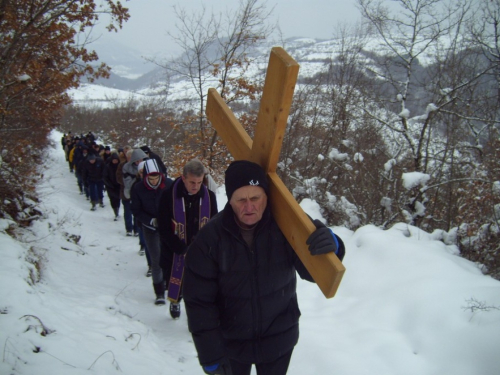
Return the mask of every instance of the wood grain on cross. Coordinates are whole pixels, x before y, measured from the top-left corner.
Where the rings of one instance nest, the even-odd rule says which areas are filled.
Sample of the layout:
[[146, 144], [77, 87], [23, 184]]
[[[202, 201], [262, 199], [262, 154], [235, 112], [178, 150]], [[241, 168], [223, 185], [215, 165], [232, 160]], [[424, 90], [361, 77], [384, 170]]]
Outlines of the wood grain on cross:
[[315, 256], [310, 255], [306, 241], [308, 237], [315, 229], [314, 225], [293, 197], [276, 173], [276, 169], [286, 128], [288, 115], [292, 102], [293, 94], [298, 75], [299, 65], [281, 47], [274, 47], [271, 52], [253, 141], [215, 89], [209, 89], [208, 94], [206, 112], [208, 118], [228, 148], [235, 160], [249, 160], [260, 164], [267, 172], [270, 185], [269, 200], [274, 218], [287, 239], [326, 297], [330, 298], [335, 295], [345, 270], [343, 265], [334, 253]]

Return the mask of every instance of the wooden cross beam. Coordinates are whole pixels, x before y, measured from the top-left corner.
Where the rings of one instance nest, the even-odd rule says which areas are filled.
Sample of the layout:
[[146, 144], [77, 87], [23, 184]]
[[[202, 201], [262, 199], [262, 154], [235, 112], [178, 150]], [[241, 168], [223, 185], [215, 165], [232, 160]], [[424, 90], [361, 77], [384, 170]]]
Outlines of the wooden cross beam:
[[228, 148], [235, 160], [248, 160], [253, 161], [261, 165], [267, 173], [270, 185], [269, 200], [274, 218], [287, 239], [326, 297], [330, 298], [335, 295], [345, 270], [343, 265], [334, 253], [315, 256], [311, 256], [306, 243], [306, 239], [316, 228], [288, 190], [276, 173], [276, 169], [286, 128], [288, 116], [298, 75], [299, 66], [296, 61], [287, 54], [285, 50], [279, 47], [274, 47], [271, 52], [253, 142], [247, 133], [218, 93], [214, 88], [209, 89], [208, 94], [206, 112], [208, 118]]

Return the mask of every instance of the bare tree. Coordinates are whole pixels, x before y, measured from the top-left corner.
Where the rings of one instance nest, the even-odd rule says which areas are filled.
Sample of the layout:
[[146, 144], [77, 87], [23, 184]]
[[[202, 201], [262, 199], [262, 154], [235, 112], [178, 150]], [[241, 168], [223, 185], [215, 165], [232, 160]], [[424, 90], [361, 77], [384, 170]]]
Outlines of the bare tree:
[[[240, 0], [239, 7], [236, 11], [228, 10], [222, 18], [222, 22], [218, 31], [217, 42], [217, 59], [210, 71], [217, 80], [217, 88], [221, 96], [227, 104], [244, 99], [254, 101], [259, 98], [262, 88], [262, 82], [249, 81], [246, 74], [249, 68], [253, 63], [255, 54], [252, 55], [252, 49], [261, 42], [267, 39], [275, 28], [267, 22], [273, 10], [267, 11], [265, 3], [260, 5], [257, 0]], [[227, 150], [224, 145], [217, 141], [217, 132], [214, 129], [209, 145], [210, 154], [208, 164], [213, 167], [216, 160], [223, 164], [227, 162]], [[252, 126], [247, 129], [251, 134], [255, 123], [255, 119], [251, 120], [246, 116], [247, 121], [241, 121], [245, 124], [250, 122]]]
[[[205, 7], [201, 7], [199, 12], [189, 13], [184, 9], [174, 5], [174, 11], [180, 24], [176, 24], [177, 34], [169, 33], [169, 34], [183, 50], [182, 56], [166, 65], [166, 68], [180, 77], [187, 78], [191, 83], [196, 92], [198, 99], [198, 134], [201, 140], [206, 140], [206, 121], [204, 113], [206, 96], [208, 87], [207, 82], [211, 79], [207, 74], [208, 69], [212, 67], [214, 63], [213, 48], [220, 22], [213, 14], [207, 15]], [[207, 150], [204, 146], [202, 141], [202, 149]]]
[[366, 105], [365, 93], [372, 90], [373, 81], [366, 74], [365, 58], [363, 48], [366, 43], [366, 32], [359, 26], [340, 25], [337, 30], [331, 58], [325, 61], [323, 70], [311, 78], [303, 79], [296, 94], [289, 119], [290, 124], [283, 145], [283, 155], [280, 169], [284, 182], [292, 188], [297, 198], [307, 197], [316, 200], [322, 207], [324, 216], [332, 223], [354, 228], [369, 222], [379, 221], [382, 214], [379, 203], [381, 199], [383, 179], [379, 175], [377, 162], [387, 154], [378, 125], [357, 109]]
[[90, 30], [97, 22], [100, 16], [108, 15], [110, 19], [108, 30], [117, 30], [129, 18], [128, 9], [123, 7], [120, 1], [110, 0], [101, 1], [99, 11], [96, 10], [96, 0], [0, 0], [0, 149], [2, 153], [0, 160], [0, 215], [15, 218], [17, 214], [22, 214], [24, 202], [21, 198], [34, 191], [34, 183], [37, 179], [35, 165], [41, 158], [41, 154], [47, 141], [47, 134], [58, 124], [61, 109], [70, 101], [66, 91], [79, 86], [81, 77], [86, 77], [90, 80], [109, 75], [109, 68], [104, 64], [95, 67], [94, 62], [98, 60], [97, 54], [88, 48]]
[[213, 67], [212, 73], [217, 79], [220, 93], [227, 103], [243, 98], [255, 99], [256, 87], [245, 78], [245, 74], [254, 60], [251, 56], [251, 48], [257, 45], [261, 41], [266, 40], [273, 31], [275, 27], [268, 24], [267, 21], [273, 10], [268, 11], [265, 5], [259, 5], [257, 0], [240, 0], [239, 8], [235, 11], [228, 10], [223, 18], [223, 22], [217, 36], [217, 60]]
[[[265, 25], [271, 12], [266, 11], [265, 5], [258, 4], [258, 0], [241, 0], [237, 10], [229, 10], [220, 14], [208, 13], [204, 7], [198, 13], [189, 14], [181, 8], [174, 7], [179, 22], [176, 26], [178, 34], [169, 33], [183, 50], [182, 56], [164, 65], [172, 74], [171, 79], [175, 80], [176, 76], [188, 78], [195, 90], [198, 102], [196, 115], [186, 120], [184, 130], [189, 147], [183, 147], [182, 152], [206, 160], [208, 165], [215, 168], [214, 163], [227, 163], [227, 150], [217, 138], [216, 134], [208, 124], [204, 114], [206, 97], [209, 87], [216, 87], [227, 102], [233, 102], [246, 98], [253, 100], [259, 95], [259, 85], [245, 78], [245, 73], [252, 62], [249, 52], [251, 48], [267, 38], [273, 27]], [[196, 135], [192, 133], [192, 119], [198, 123]]]
[[497, 87], [497, 102], [500, 107], [500, 0], [479, 0], [480, 6], [477, 15], [469, 25], [470, 35], [473, 44], [479, 47], [486, 59], [490, 62]]

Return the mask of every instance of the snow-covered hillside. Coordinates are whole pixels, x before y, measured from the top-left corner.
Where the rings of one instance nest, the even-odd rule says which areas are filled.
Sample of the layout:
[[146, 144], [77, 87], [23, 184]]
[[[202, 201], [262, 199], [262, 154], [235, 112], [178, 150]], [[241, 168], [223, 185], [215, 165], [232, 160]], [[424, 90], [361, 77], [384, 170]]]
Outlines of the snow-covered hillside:
[[[159, 91], [164, 91], [164, 83], [155, 81], [149, 74], [139, 77], [130, 74], [131, 67], [124, 66], [128, 60], [122, 61], [108, 51], [103, 57], [103, 61], [110, 65], [114, 74], [127, 78], [134, 78], [138, 81], [134, 86], [141, 86], [141, 89], [128, 91], [115, 89], [96, 84], [84, 84], [78, 89], [69, 91], [69, 94], [77, 105], [94, 105], [102, 107], [107, 107], [131, 99], [143, 99], [157, 95], [164, 95], [164, 93], [159, 94]], [[283, 48], [300, 64], [299, 79], [310, 77], [325, 69], [325, 64], [330, 60], [335, 58], [339, 52], [347, 48], [341, 44], [347, 42], [337, 39], [324, 40], [309, 38], [290, 38], [284, 42]], [[275, 45], [271, 42], [263, 44], [251, 51], [250, 55], [256, 58], [246, 75], [255, 78], [265, 72], [268, 62], [270, 50]], [[197, 94], [190, 81], [173, 77], [169, 90], [169, 100], [183, 100], [196, 98]], [[373, 37], [368, 37], [363, 40], [363, 51], [381, 53], [384, 49], [381, 39]], [[433, 48], [430, 48], [427, 54], [419, 55], [419, 62], [425, 66], [428, 62], [427, 56]], [[208, 76], [205, 83], [208, 88], [217, 86], [212, 77], [212, 86], [210, 84], [211, 80]], [[366, 63], [370, 64], [370, 58], [366, 57]], [[136, 65], [136, 61], [128, 63]], [[149, 62], [147, 66], [153, 66]], [[377, 69], [372, 65], [372, 69]]]
[[[133, 91], [119, 90], [95, 84], [84, 84], [79, 88], [68, 91], [70, 96], [76, 105], [93, 105], [101, 107], [109, 107], [132, 98], [142, 100], [163, 94], [158, 91], [164, 91], [164, 85], [144, 80], [142, 89]], [[319, 40], [308, 38], [296, 38], [287, 41], [284, 48], [300, 65], [299, 78], [310, 77], [325, 68], [325, 62], [335, 57], [335, 51], [339, 51], [339, 41], [335, 39], [327, 40]], [[194, 99], [198, 96], [190, 81], [183, 79], [173, 79], [169, 87], [169, 100], [174, 101], [179, 100]], [[246, 73], [247, 76], [256, 78], [266, 70], [272, 45], [266, 44], [255, 49], [251, 55], [256, 57], [254, 62]], [[207, 77], [205, 84], [207, 89], [216, 86], [216, 81]], [[107, 62], [116, 74], [122, 69], [111, 62]], [[367, 44], [367, 48], [376, 48], [379, 42], [373, 41]]]

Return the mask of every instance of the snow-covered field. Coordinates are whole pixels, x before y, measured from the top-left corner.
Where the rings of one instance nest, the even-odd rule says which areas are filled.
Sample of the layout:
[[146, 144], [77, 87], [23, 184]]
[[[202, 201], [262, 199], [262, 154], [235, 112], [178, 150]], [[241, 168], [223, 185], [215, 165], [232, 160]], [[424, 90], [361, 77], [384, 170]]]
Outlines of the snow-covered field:
[[[1, 374], [189, 374], [202, 374], [187, 326], [184, 310], [180, 320], [171, 320], [166, 306], [155, 306], [151, 279], [146, 277], [146, 258], [138, 255], [138, 238], [126, 237], [123, 221], [114, 222], [111, 207], [107, 206], [91, 213], [89, 203], [79, 194], [74, 176], [69, 173], [59, 141], [62, 134], [53, 132], [54, 146], [47, 154], [43, 179], [38, 187], [43, 217], [21, 233], [21, 241], [13, 240], [6, 232], [9, 222], [0, 220], [0, 342], [2, 346]], [[436, 240], [437, 236], [400, 223], [387, 232], [372, 226], [365, 226], [354, 232], [338, 227], [333, 228], [345, 241], [347, 252], [344, 262], [347, 270], [337, 294], [333, 299], [326, 300], [316, 285], [299, 280], [298, 291], [301, 312], [301, 336], [292, 358], [288, 374], [385, 375], [499, 375], [500, 369], [500, 282], [482, 274], [476, 265], [457, 256], [457, 247]], [[315, 219], [321, 216], [316, 203], [308, 200], [301, 205]], [[218, 189], [219, 207], [224, 206], [224, 187]], [[41, 265], [39, 274], [33, 264]]]

